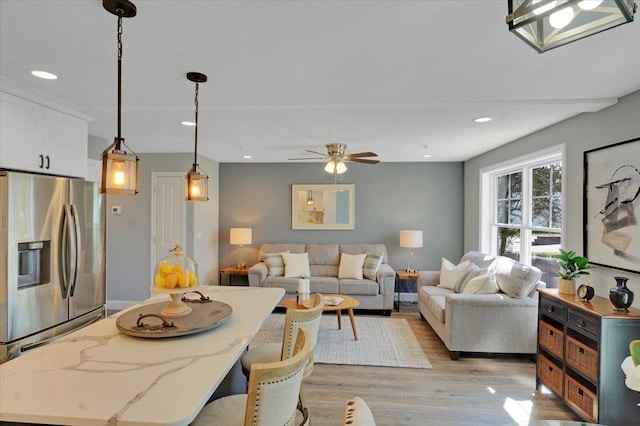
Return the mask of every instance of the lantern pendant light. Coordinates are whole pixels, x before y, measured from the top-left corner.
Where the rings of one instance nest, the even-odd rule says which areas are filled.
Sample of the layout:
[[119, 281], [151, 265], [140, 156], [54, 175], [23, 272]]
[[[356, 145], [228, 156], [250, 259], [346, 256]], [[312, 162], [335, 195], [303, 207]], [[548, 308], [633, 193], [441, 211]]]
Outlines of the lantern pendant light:
[[198, 103], [199, 83], [203, 83], [207, 81], [207, 76], [197, 72], [189, 72], [187, 75], [187, 79], [195, 83], [195, 137], [194, 160], [193, 166], [186, 175], [187, 187], [187, 192], [186, 201], [205, 201], [209, 200], [208, 195], [208, 176], [203, 170], [200, 174], [197, 157], [198, 135]]
[[136, 16], [137, 10], [135, 5], [127, 0], [103, 0], [103, 7], [109, 12], [118, 17], [117, 37], [118, 43], [118, 90], [117, 121], [117, 135], [112, 143], [102, 154], [102, 175], [100, 193], [123, 195], [134, 195], [138, 193], [137, 186], [138, 164], [139, 159], [134, 152], [128, 153], [122, 148], [125, 147], [131, 151], [121, 136], [121, 92], [122, 44], [122, 18], [130, 18]]

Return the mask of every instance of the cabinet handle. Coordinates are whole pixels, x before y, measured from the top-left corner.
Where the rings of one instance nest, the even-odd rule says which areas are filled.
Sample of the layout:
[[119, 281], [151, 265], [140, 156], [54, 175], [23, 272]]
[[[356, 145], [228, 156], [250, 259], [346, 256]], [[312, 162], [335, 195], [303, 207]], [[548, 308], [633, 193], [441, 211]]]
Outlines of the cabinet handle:
[[581, 328], [585, 327], [586, 326], [586, 322], [583, 320], [579, 320], [578, 323], [578, 327]]
[[45, 167], [48, 171], [50, 167], [50, 158], [48, 155], [44, 158], [46, 158], [46, 167]]
[[554, 312], [554, 308], [553, 305], [549, 305], [547, 308], [547, 311], [550, 312]]
[[39, 168], [41, 168], [42, 169], [44, 165], [44, 157], [41, 153], [39, 156], [40, 160]]

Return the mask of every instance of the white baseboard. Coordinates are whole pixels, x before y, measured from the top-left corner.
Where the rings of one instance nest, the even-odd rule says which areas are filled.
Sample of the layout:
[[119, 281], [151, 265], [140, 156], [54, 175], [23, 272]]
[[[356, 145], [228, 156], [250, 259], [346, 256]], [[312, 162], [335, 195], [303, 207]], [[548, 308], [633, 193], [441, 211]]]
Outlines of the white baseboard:
[[107, 308], [108, 310], [112, 310], [119, 311], [130, 307], [141, 302], [137, 301], [119, 300], [107, 300]]

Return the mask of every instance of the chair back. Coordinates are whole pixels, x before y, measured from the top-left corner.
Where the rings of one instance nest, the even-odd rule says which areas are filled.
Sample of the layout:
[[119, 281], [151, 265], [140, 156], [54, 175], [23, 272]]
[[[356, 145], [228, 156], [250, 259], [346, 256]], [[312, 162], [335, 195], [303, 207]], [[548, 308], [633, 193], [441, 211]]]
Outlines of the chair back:
[[376, 424], [372, 412], [364, 400], [359, 397], [355, 397], [348, 401], [345, 408], [343, 426], [375, 426]]
[[293, 354], [290, 358], [274, 363], [258, 363], [252, 364], [249, 380], [247, 401], [244, 424], [246, 426], [290, 426], [294, 425], [300, 389], [311, 346], [311, 340], [307, 329], [301, 328], [298, 332], [293, 347]]
[[311, 352], [315, 347], [321, 320], [322, 312], [324, 305], [324, 297], [318, 292], [314, 297], [312, 307], [307, 309], [287, 309], [285, 323], [281, 356], [282, 361], [292, 356], [294, 344], [299, 328], [305, 328], [309, 333], [311, 341]]

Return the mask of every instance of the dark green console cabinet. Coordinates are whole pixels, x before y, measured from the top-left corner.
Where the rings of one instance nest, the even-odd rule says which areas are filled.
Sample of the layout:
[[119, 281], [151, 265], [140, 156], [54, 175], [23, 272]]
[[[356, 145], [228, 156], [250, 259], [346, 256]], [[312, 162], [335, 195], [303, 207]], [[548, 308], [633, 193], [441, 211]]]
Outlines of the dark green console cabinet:
[[596, 296], [589, 302], [583, 302], [575, 295], [559, 294], [555, 288], [540, 291], [538, 334], [538, 348], [536, 386], [544, 385], [585, 421], [613, 426], [640, 425], [640, 393], [629, 389], [625, 384], [625, 375], [620, 366], [629, 355], [629, 342], [640, 339], [640, 310], [631, 308], [629, 313], [616, 313], [609, 300]]

